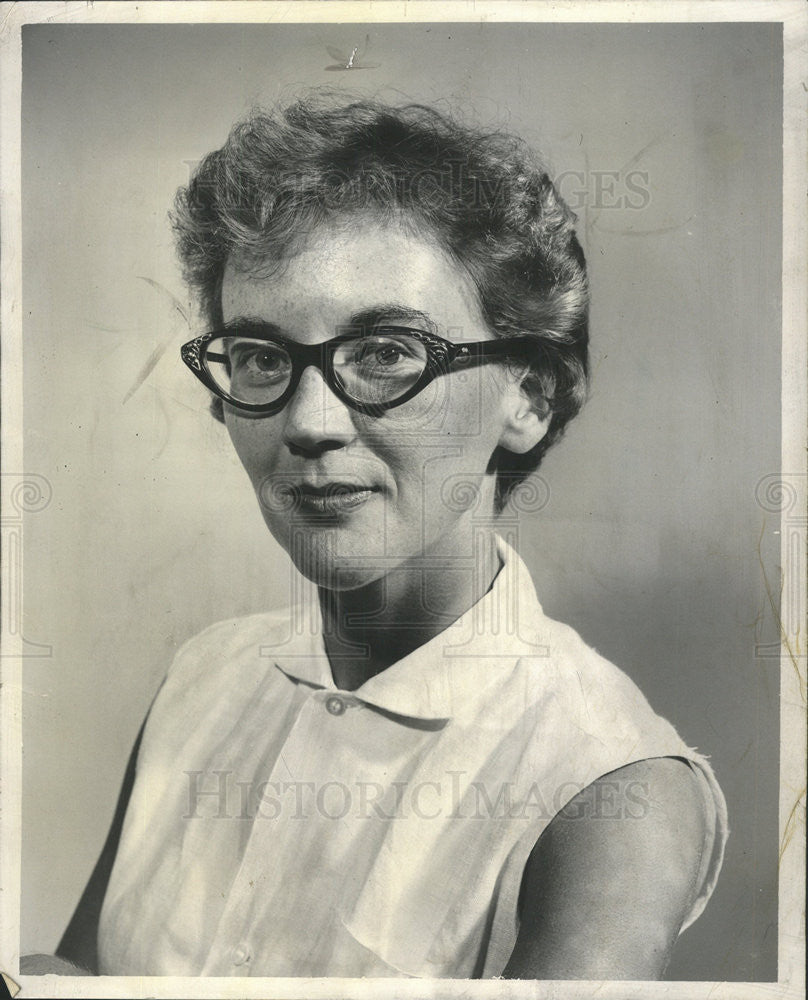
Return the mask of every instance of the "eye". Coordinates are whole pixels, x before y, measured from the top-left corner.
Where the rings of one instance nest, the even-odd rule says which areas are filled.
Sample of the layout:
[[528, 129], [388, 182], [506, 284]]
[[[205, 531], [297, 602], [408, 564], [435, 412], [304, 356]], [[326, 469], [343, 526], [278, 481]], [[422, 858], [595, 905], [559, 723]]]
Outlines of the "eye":
[[279, 356], [269, 349], [255, 350], [250, 357], [249, 361], [258, 371], [270, 373], [276, 371], [282, 366], [282, 362]]
[[362, 368], [379, 374], [388, 373], [410, 367], [414, 364], [422, 364], [420, 343], [407, 337], [371, 336], [358, 341], [355, 345], [353, 363]]
[[264, 342], [235, 341], [228, 344], [228, 355], [233, 378], [242, 378], [270, 380], [274, 378], [285, 377], [289, 372], [291, 364], [288, 354], [280, 346]]
[[[399, 345], [391, 344], [379, 345], [375, 350], [368, 352], [375, 363], [382, 367], [389, 367], [394, 365], [405, 356]], [[368, 360], [366, 356], [365, 360]]]

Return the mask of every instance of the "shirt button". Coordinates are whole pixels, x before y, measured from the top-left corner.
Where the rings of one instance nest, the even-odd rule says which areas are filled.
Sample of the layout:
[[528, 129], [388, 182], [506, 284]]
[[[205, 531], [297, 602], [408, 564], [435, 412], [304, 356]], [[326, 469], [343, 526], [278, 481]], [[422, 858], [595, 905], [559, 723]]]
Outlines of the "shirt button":
[[232, 962], [234, 966], [239, 966], [249, 963], [251, 956], [249, 950], [246, 944], [241, 944], [233, 950], [232, 957]]
[[335, 696], [331, 696], [326, 701], [326, 708], [329, 713], [336, 716], [342, 715], [346, 710], [346, 705], [342, 698]]

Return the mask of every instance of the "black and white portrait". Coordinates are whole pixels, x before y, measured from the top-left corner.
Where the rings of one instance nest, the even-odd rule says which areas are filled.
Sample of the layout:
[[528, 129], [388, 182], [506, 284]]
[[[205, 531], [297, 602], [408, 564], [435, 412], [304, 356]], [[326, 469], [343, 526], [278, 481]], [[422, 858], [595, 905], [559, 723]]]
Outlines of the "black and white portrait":
[[804, 117], [789, 49], [805, 39], [805, 14], [796, 4], [738, 5], [742, 18], [646, 3], [630, 21], [572, 4], [569, 20], [528, 4], [444, 5], [140, 4], [8, 9], [3, 146], [3, 922], [0, 967], [20, 996], [119, 995], [208, 996], [442, 996], [490, 979], [491, 996], [560, 996], [797, 996], [801, 973], [804, 822], [804, 196]]

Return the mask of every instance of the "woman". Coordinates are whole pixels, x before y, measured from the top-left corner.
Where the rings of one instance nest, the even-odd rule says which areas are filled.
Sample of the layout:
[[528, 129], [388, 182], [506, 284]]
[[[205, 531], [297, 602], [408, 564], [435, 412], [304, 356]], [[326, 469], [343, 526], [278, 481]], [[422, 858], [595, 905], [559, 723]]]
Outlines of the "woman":
[[571, 631], [543, 615], [524, 564], [496, 532], [497, 516], [583, 403], [587, 374], [587, 280], [572, 215], [522, 142], [501, 133], [484, 134], [421, 106], [394, 108], [366, 100], [342, 106], [314, 97], [274, 114], [255, 113], [201, 163], [187, 189], [180, 190], [173, 219], [186, 277], [198, 296], [209, 330], [183, 347], [183, 360], [208, 389], [254, 487], [266, 525], [308, 582], [293, 610], [215, 624], [181, 649], [149, 713], [105, 852], [59, 950], [65, 958], [108, 975], [372, 976], [651, 979], [661, 977], [678, 933], [701, 913], [716, 881], [726, 836], [725, 804], [708, 764], [656, 715], [630, 680]]

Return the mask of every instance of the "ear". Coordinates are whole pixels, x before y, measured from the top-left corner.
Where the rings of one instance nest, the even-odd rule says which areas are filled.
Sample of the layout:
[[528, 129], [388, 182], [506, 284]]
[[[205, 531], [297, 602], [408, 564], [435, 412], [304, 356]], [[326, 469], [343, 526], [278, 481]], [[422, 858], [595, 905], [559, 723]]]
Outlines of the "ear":
[[500, 446], [513, 453], [524, 454], [536, 446], [546, 436], [552, 417], [552, 409], [546, 401], [537, 402], [530, 399], [521, 384], [522, 379], [514, 372], [510, 373], [504, 388], [503, 405], [504, 423], [499, 441]]

